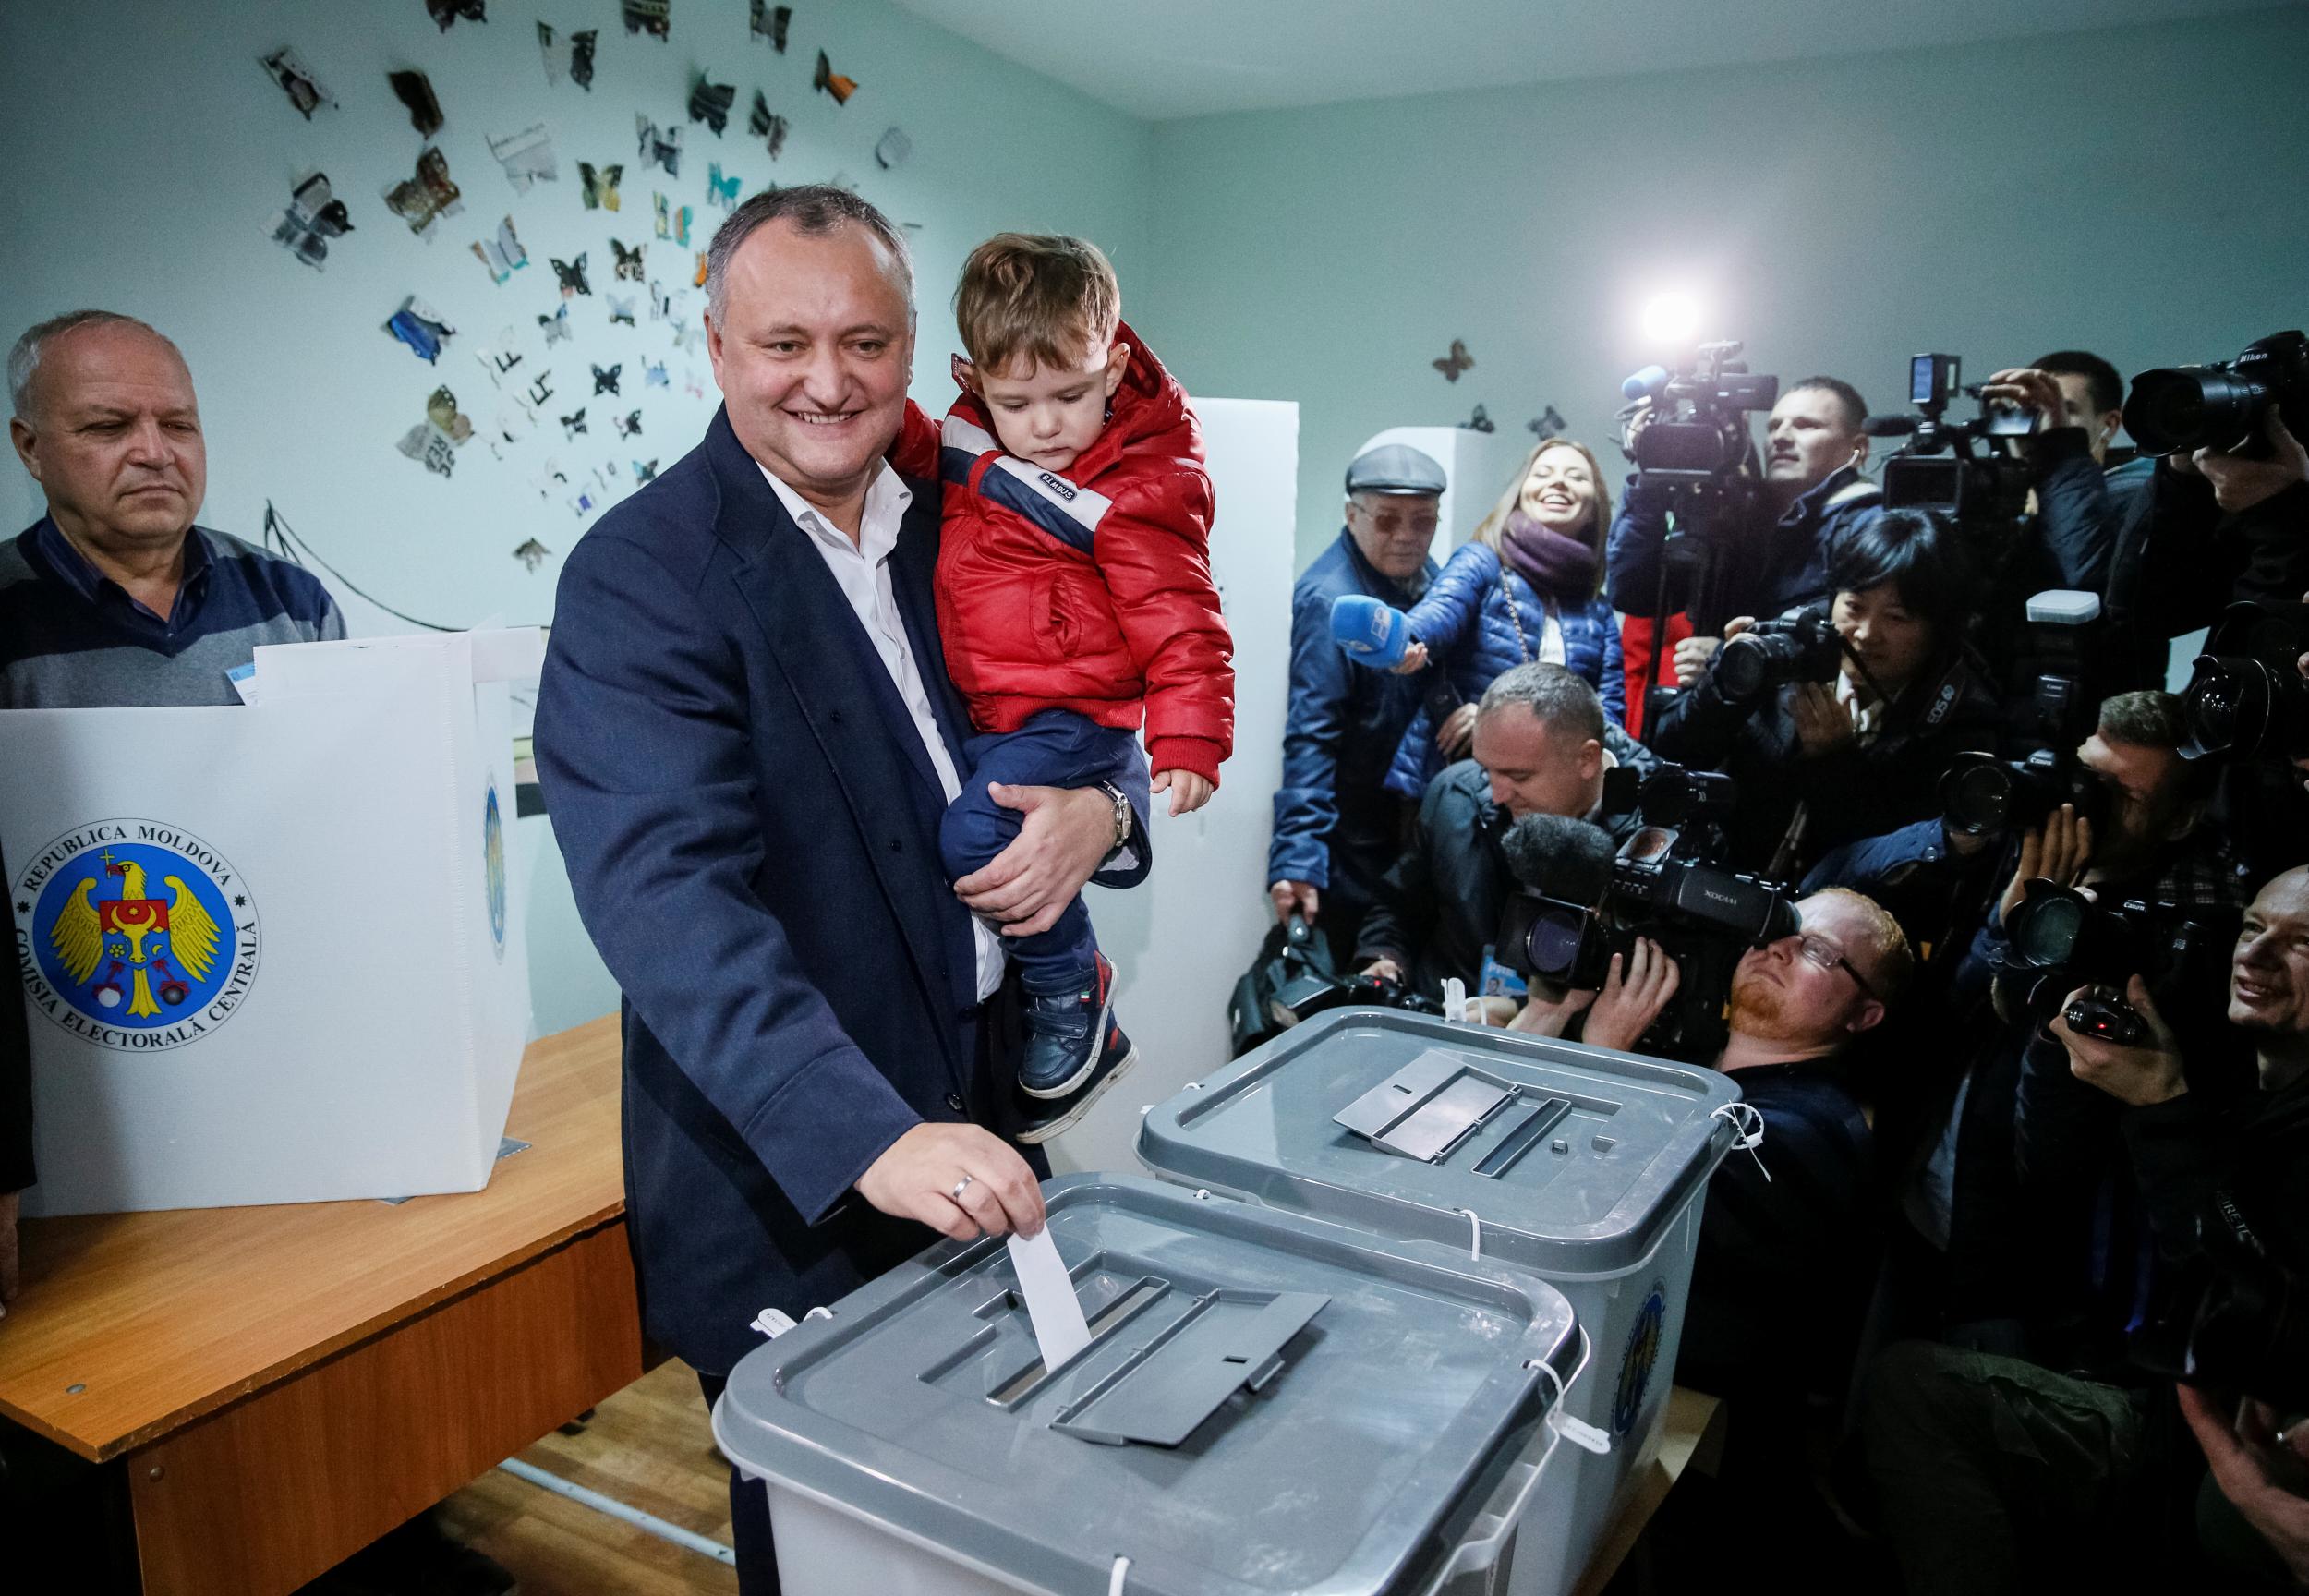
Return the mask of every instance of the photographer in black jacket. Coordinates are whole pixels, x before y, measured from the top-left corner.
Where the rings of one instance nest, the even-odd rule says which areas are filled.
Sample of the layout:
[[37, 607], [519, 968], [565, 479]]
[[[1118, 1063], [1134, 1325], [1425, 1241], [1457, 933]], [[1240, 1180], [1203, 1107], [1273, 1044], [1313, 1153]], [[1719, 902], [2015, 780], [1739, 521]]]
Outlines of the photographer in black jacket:
[[[1662, 759], [1732, 775], [1741, 798], [1728, 829], [1731, 866], [1788, 880], [1832, 845], [1888, 831], [1937, 812], [1938, 778], [1957, 752], [1993, 747], [2000, 718], [1998, 700], [1964, 643], [1971, 603], [1969, 562], [1947, 524], [1921, 512], [1889, 512], [1847, 533], [1828, 556], [1833, 602], [1827, 615], [1844, 647], [1835, 680], [1791, 682], [1750, 702], [1726, 693], [1721, 650], [1698, 685], [1676, 696], [1658, 723], [1651, 744]], [[1735, 637], [1753, 623], [1743, 616], [1726, 629]]]
[[[2157, 1381], [2108, 1359], [2076, 1368], [1924, 1342], [1900, 1342], [1880, 1356], [1871, 1372], [1862, 1418], [1866, 1450], [1882, 1519], [1911, 1593], [2028, 1590], [2049, 1572], [2070, 1584], [2107, 1577], [2139, 1582], [2190, 1554], [2185, 1538], [2176, 1544], [2158, 1496], [2182, 1456]], [[2202, 1261], [2204, 1227], [2248, 1216], [2268, 1253], [2298, 1270], [2309, 1260], [2309, 871], [2292, 870], [2268, 882], [2249, 907], [2232, 955], [2226, 1022], [2256, 1049], [2258, 1082], [2232, 1090], [2216, 1060], [2187, 1060], [2139, 975], [2127, 982], [2126, 999], [2148, 1027], [2148, 1041], [2130, 1046], [2080, 1034], [2062, 1017], [2031, 1048], [2034, 1094], [2025, 1075], [2018, 1157], [2074, 1156], [2073, 1125], [2067, 1152], [2044, 1146], [2057, 1130], [2044, 1122], [2075, 1114], [2046, 1101], [2061, 1078], [2096, 1089], [2116, 1118], [2134, 1195], [2153, 1233], [2156, 1259], [2128, 1258], [2121, 1236], [2088, 1261], [2110, 1333], [2170, 1316], [2190, 1266]]]
[[1606, 716], [1595, 688], [1562, 665], [1529, 661], [1496, 677], [1479, 702], [1471, 758], [1448, 767], [1429, 784], [1406, 851], [1381, 878], [1357, 943], [1356, 966], [1408, 984], [1428, 997], [1439, 996], [1443, 980], [1457, 975], [1474, 991], [1484, 953], [1497, 933], [1504, 903], [1516, 884], [1501, 851], [1501, 838], [1515, 818], [1541, 813], [1598, 821], [1620, 841], [1634, 829], [1636, 816], [1601, 816], [1604, 773], [1621, 764], [1647, 771], [1658, 762]]

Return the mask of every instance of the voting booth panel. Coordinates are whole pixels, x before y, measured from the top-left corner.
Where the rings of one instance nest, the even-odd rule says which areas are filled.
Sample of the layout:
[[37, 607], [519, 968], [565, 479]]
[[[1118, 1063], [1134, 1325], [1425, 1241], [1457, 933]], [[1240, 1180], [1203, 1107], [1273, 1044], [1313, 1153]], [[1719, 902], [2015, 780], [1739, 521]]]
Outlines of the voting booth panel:
[[1297, 472], [1298, 405], [1287, 402], [1196, 398], [1216, 505], [1210, 556], [1235, 650], [1235, 746], [1212, 801], [1197, 814], [1172, 818], [1158, 793], [1149, 821], [1155, 863], [1149, 879], [1128, 891], [1091, 890], [1086, 897], [1100, 943], [1117, 967], [1116, 1012], [1141, 1054], [1133, 1073], [1048, 1146], [1054, 1167], [1061, 1171], [1131, 1167], [1139, 1106], [1158, 1100], [1224, 1061], [1231, 1050], [1226, 998], [1273, 920], [1264, 891], [1273, 794], [1281, 782], [1281, 744], [1287, 683]]
[[514, 845], [510, 677], [535, 676], [539, 635], [533, 631], [261, 647], [240, 707], [16, 710], [0, 713], [0, 826], [18, 920], [15, 961], [29, 1001], [39, 1184], [25, 1196], [27, 1213], [47, 1215], [406, 1195], [480, 1189], [495, 1157], [528, 1026], [528, 976]]

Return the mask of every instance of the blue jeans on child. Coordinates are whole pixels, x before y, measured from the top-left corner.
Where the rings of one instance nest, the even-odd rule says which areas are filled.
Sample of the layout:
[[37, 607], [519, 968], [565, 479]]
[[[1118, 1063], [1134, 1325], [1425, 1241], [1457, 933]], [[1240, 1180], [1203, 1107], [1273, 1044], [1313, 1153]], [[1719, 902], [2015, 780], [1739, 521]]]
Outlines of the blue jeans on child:
[[[989, 864], [1019, 835], [1022, 816], [995, 803], [986, 791], [989, 782], [1081, 789], [1109, 780], [1123, 789], [1142, 816], [1148, 808], [1148, 772], [1134, 732], [1104, 727], [1072, 710], [1048, 709], [1035, 713], [1015, 732], [973, 736], [964, 746], [972, 766], [959, 796], [945, 813], [940, 836], [942, 861], [950, 878], [959, 878]], [[1086, 906], [1078, 894], [1049, 930], [1004, 942], [1029, 994], [1050, 995], [1074, 989], [1093, 964], [1096, 945]]]

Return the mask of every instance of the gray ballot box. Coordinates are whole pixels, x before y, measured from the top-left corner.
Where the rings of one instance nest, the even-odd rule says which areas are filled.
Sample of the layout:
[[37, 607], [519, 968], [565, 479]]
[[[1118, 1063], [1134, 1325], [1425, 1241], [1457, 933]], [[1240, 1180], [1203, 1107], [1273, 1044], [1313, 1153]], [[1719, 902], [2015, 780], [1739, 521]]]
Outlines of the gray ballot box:
[[1163, 1176], [1391, 1238], [1443, 1244], [1540, 1275], [1565, 1294], [1591, 1348], [1585, 1373], [1565, 1399], [1568, 1414], [1611, 1437], [1608, 1452], [1566, 1448], [1518, 1528], [1508, 1590], [1518, 1596], [1570, 1591], [1658, 1444], [1678, 1347], [1708, 1180], [1736, 1138], [1737, 1086], [1718, 1071], [1391, 1010], [1336, 1010], [1300, 1025], [1144, 1113], [1139, 1143], [1141, 1158]]
[[782, 1587], [792, 1596], [890, 1591], [951, 1596], [1022, 1591], [1058, 1596], [1254, 1596], [1300, 1591], [1464, 1596], [1493, 1590], [1517, 1517], [1548, 1466], [1552, 1402], [1576, 1377], [1580, 1337], [1565, 1298], [1536, 1276], [1508, 1265], [1138, 1177], [1084, 1174], [1046, 1185], [1049, 1227], [1089, 1321], [1092, 1344], [1054, 1373], [1044, 1367], [1003, 1242], [941, 1243], [782, 1334], [739, 1362], [713, 1415], [717, 1442], [742, 1470], [767, 1482]]

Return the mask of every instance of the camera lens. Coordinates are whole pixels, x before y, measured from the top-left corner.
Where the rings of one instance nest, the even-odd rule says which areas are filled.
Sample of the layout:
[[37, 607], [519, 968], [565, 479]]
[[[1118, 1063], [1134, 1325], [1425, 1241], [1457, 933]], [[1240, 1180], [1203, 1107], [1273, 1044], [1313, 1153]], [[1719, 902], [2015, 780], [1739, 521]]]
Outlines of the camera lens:
[[1946, 802], [1946, 818], [1952, 828], [1969, 835], [1980, 835], [2003, 828], [2010, 810], [2013, 786], [2013, 773], [2001, 764], [1983, 761], [1952, 773]]
[[1579, 911], [1551, 904], [1537, 911], [1526, 937], [1526, 948], [1531, 973], [1544, 979], [1560, 980], [1574, 968], [1583, 938], [1588, 916]]
[[2073, 955], [2085, 925], [2087, 905], [2073, 895], [2064, 892], [2033, 897], [2015, 912], [2011, 927], [2011, 941], [2013, 951], [2026, 964], [2041, 968], [2064, 964]]
[[1725, 698], [1736, 702], [1751, 699], [1780, 680], [1787, 664], [1800, 652], [1790, 639], [1776, 635], [1747, 634], [1731, 639], [1719, 650], [1713, 674], [1717, 687]]
[[2199, 660], [2182, 702], [2189, 732], [2181, 751], [2189, 758], [2232, 753], [2250, 756], [2258, 752], [2269, 721], [2272, 685], [2267, 669], [2252, 659], [2218, 659], [2207, 656]]
[[2218, 367], [2160, 369], [2136, 376], [2122, 411], [2124, 428], [2144, 454], [2161, 455], [2205, 447], [2230, 449], [2258, 435], [2267, 392], [2259, 384]]

